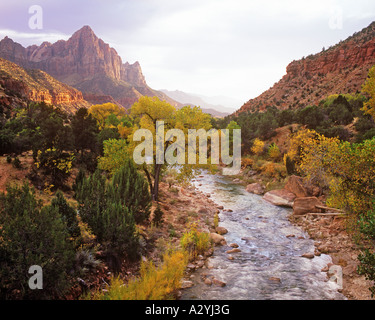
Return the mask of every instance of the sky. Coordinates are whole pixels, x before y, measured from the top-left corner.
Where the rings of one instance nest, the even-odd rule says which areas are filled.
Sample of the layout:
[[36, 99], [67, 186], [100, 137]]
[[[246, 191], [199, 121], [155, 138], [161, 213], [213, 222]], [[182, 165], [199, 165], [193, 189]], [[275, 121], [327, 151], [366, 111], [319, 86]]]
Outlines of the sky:
[[[307, 1], [303, 0], [276, 0], [262, 1], [240, 0], [80, 0], [73, 1], [31, 0], [4, 1], [0, 2], [0, 39], [7, 36], [24, 45], [40, 44], [44, 41], [54, 42], [60, 39], [67, 39], [76, 31], [85, 25], [89, 25], [96, 35], [116, 50], [124, 62], [132, 63], [139, 61], [147, 83], [153, 89], [179, 90], [211, 97], [224, 96], [233, 99], [232, 106], [236, 110], [245, 102], [273, 86], [286, 72], [286, 67], [290, 62], [321, 51], [323, 47], [327, 48], [368, 26], [375, 18], [375, 0], [342, 1], [336, 0]], [[34, 11], [35, 4], [42, 11]]]

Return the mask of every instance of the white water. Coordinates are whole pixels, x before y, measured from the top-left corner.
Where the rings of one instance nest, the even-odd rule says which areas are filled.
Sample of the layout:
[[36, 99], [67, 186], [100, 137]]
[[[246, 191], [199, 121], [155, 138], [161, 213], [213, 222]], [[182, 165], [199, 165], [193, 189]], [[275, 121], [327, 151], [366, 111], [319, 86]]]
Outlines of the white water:
[[[219, 205], [223, 205], [225, 209], [232, 209], [233, 213], [224, 211], [219, 214], [221, 226], [225, 227], [229, 231], [225, 236], [227, 243], [237, 243], [242, 252], [231, 254], [235, 260], [229, 260], [226, 251], [232, 248], [227, 246], [215, 247], [215, 254], [207, 261], [212, 269], [200, 269], [194, 273], [194, 287], [183, 290], [182, 299], [187, 300], [193, 299], [216, 300], [264, 300], [268, 299], [277, 300], [286, 300], [347, 299], [337, 291], [338, 285], [333, 281], [329, 281], [326, 274], [321, 271], [332, 259], [327, 255], [316, 256], [312, 259], [301, 257], [302, 253], [314, 253], [314, 242], [298, 227], [291, 224], [287, 218], [291, 213], [291, 209], [277, 207], [263, 200], [261, 196], [248, 193], [243, 186], [235, 184], [228, 178], [217, 175], [205, 175], [195, 181], [197, 189], [207, 193], [211, 193], [212, 200]], [[201, 278], [202, 272], [226, 283], [225, 287], [205, 285]], [[280, 282], [271, 280], [271, 277], [280, 278]], [[292, 234], [296, 237], [285, 237]]]

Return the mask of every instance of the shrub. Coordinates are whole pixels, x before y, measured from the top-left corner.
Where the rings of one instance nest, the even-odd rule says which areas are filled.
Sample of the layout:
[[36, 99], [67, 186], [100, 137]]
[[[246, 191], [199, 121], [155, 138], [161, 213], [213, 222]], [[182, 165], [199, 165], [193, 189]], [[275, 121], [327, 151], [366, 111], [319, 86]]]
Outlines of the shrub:
[[39, 150], [37, 153], [37, 160], [36, 164], [37, 168], [43, 169], [44, 173], [51, 176], [53, 186], [63, 186], [65, 182], [69, 176], [72, 169], [73, 164], [74, 156], [72, 152], [63, 152], [55, 148], [49, 148], [43, 151]]
[[96, 293], [93, 298], [97, 300], [163, 300], [172, 298], [175, 291], [180, 288], [180, 282], [184, 275], [184, 273], [187, 263], [187, 257], [185, 252], [181, 251], [174, 251], [164, 254], [163, 263], [159, 268], [154, 265], [153, 262], [142, 262], [141, 264], [140, 277], [130, 280], [128, 284], [124, 285], [123, 281], [119, 278], [115, 278], [111, 281], [111, 285], [106, 293]]
[[139, 173], [131, 159], [127, 159], [122, 167], [118, 171], [114, 173], [111, 183], [115, 189], [115, 198], [119, 201], [131, 211], [137, 224], [147, 221], [150, 215], [151, 201], [151, 197], [148, 184], [144, 176]]
[[197, 256], [205, 253], [211, 246], [211, 241], [208, 233], [202, 232], [197, 231], [197, 226], [194, 222], [190, 227], [190, 231], [184, 233], [180, 241], [182, 248], [187, 251], [191, 260], [194, 260]]
[[75, 209], [68, 204], [61, 191], [58, 191], [55, 196], [52, 200], [51, 205], [54, 207], [56, 207], [62, 218], [67, 227], [67, 230], [72, 238], [76, 238], [80, 236], [80, 230], [78, 224], [77, 214]]
[[292, 161], [288, 154], [284, 154], [284, 162], [286, 170], [288, 175], [293, 175], [295, 172], [295, 164], [293, 160]]
[[79, 211], [83, 221], [87, 224], [96, 236], [98, 241], [102, 245], [106, 255], [107, 261], [112, 269], [116, 272], [119, 271], [123, 260], [126, 257], [132, 260], [138, 257], [138, 236], [136, 232], [134, 218], [131, 211], [119, 201], [119, 196], [116, 190], [112, 184], [107, 184], [105, 178], [97, 171], [90, 177], [83, 180], [78, 189], [77, 195], [77, 199], [79, 203]]
[[154, 212], [153, 219], [152, 221], [155, 226], [160, 226], [164, 222], [163, 217], [164, 214], [159, 205], [158, 205]]
[[251, 149], [252, 152], [256, 155], [261, 155], [259, 154], [263, 153], [265, 143], [259, 139], [257, 138], [256, 138], [253, 143], [253, 145]]
[[15, 157], [13, 161], [13, 165], [16, 169], [20, 169], [21, 167], [21, 162], [18, 157]]
[[[34, 191], [29, 189], [29, 185], [25, 184], [20, 188], [7, 188], [7, 194], [0, 195], [0, 237], [1, 241], [0, 246], [0, 295], [2, 299], [40, 299], [55, 298], [61, 296], [67, 288], [68, 282], [68, 273], [71, 269], [74, 257], [74, 250], [68, 239], [69, 235], [64, 222], [57, 208], [53, 206], [42, 207], [42, 203], [35, 198]], [[38, 265], [42, 267], [43, 275], [43, 290], [34, 290], [28, 289], [27, 281], [32, 276], [28, 274], [29, 266]]]
[[[373, 285], [369, 289], [373, 298], [375, 294], [375, 253], [373, 245], [371, 245], [366, 248], [359, 254], [358, 259], [360, 263], [358, 267], [358, 273], [364, 275], [367, 280], [373, 281]], [[364, 215], [359, 218], [359, 225], [360, 231], [371, 244], [375, 239], [375, 210], [367, 212], [367, 215]]]
[[241, 166], [244, 168], [250, 167], [252, 166], [254, 161], [252, 159], [248, 158], [242, 158], [241, 161]]
[[271, 159], [275, 161], [275, 160], [279, 160], [281, 156], [281, 153], [278, 147], [275, 143], [273, 143], [269, 146], [268, 151], [268, 155]]

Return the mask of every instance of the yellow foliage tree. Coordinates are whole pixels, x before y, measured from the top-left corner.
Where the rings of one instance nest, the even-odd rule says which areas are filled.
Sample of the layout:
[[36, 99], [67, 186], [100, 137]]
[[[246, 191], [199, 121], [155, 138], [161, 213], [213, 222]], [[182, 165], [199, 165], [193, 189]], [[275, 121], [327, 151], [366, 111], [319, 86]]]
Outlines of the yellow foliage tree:
[[100, 130], [102, 130], [105, 126], [106, 128], [106, 120], [110, 115], [114, 115], [118, 118], [122, 117], [126, 115], [126, 110], [123, 108], [115, 104], [111, 103], [106, 103], [98, 105], [93, 105], [89, 108], [89, 112], [97, 121]]
[[375, 66], [374, 66], [369, 70], [368, 77], [362, 88], [363, 92], [369, 95], [369, 101], [365, 102], [362, 110], [366, 113], [370, 114], [373, 118], [375, 121]]
[[254, 141], [252, 148], [251, 146], [251, 150], [255, 155], [259, 155], [263, 152], [265, 143], [258, 138], [257, 137]]

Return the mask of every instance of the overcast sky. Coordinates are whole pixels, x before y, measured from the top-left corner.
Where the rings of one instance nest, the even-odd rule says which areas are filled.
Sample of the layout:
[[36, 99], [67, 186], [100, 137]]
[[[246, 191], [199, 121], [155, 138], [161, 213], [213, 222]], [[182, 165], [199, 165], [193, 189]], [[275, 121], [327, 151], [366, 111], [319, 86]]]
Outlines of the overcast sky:
[[[241, 104], [268, 89], [285, 74], [286, 67], [290, 62], [329, 47], [367, 26], [375, 19], [375, 0], [342, 1], [324, 0], [315, 1], [295, 0], [282, 1], [278, 0], [262, 1], [238, 0], [113, 0], [102, 1], [94, 0], [59, 1], [45, 0], [18, 0], [16, 1], [0, 1], [0, 39], [6, 35], [25, 46], [46, 41], [54, 42], [60, 39], [67, 39], [77, 30], [88, 24], [99, 37], [116, 49], [123, 61], [133, 62], [139, 61], [148, 84], [154, 89], [178, 90], [210, 96], [226, 96], [238, 100], [239, 105], [233, 105], [238, 109]], [[33, 14], [28, 11], [32, 5], [39, 5], [43, 11], [42, 29], [31, 29], [29, 23]]]

